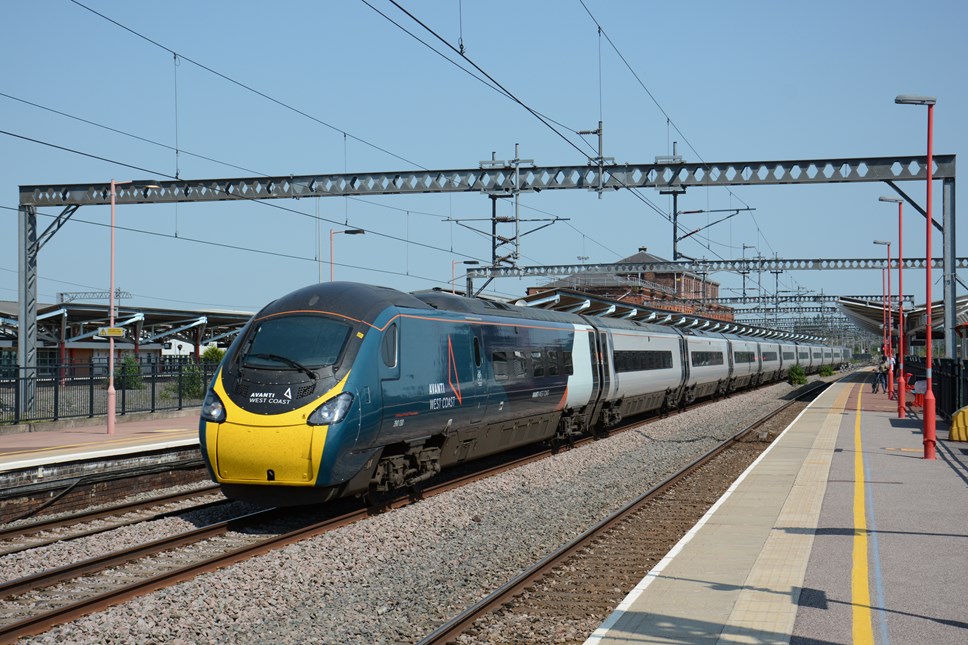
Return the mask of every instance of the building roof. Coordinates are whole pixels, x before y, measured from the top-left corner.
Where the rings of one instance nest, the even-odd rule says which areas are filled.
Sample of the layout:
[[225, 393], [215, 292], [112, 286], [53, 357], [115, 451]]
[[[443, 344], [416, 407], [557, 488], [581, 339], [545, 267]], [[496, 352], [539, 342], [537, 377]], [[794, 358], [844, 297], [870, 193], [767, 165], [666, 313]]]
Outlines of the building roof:
[[[229, 339], [242, 329], [252, 316], [251, 312], [216, 310], [183, 310], [122, 305], [116, 309], [115, 326], [126, 328], [125, 336], [115, 341], [144, 344], [174, 337], [194, 343], [194, 335], [200, 331], [202, 344]], [[62, 338], [69, 343], [97, 337], [97, 328], [109, 326], [108, 303], [85, 303], [75, 302], [55, 304], [39, 304], [37, 313], [38, 339], [46, 345], [57, 344]], [[19, 306], [16, 301], [0, 301], [0, 338], [17, 341]]]
[[[667, 286], [659, 284], [649, 279], [647, 275], [612, 274], [573, 274], [567, 277], [544, 284], [540, 288], [550, 290], [564, 288], [600, 289], [613, 287], [618, 288], [633, 286], [645, 287], [666, 293], [674, 294], [674, 290]], [[669, 260], [641, 250], [634, 254], [620, 260], [614, 264], [667, 263]], [[704, 276], [688, 271], [657, 271], [651, 276], [678, 274], [688, 275], [701, 280]], [[705, 283], [718, 287], [718, 282], [711, 280], [706, 276]]]

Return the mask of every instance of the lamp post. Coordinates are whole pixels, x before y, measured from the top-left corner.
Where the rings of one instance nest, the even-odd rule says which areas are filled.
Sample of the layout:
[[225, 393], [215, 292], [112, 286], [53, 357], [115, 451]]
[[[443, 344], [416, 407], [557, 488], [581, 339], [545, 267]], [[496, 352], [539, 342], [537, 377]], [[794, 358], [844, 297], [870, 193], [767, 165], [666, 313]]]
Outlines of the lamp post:
[[352, 229], [338, 230], [330, 229], [330, 282], [334, 281], [334, 238], [336, 234], [360, 235], [365, 234], [365, 230], [361, 229]]
[[933, 134], [933, 114], [936, 98], [927, 96], [900, 95], [895, 98], [895, 104], [912, 105], [924, 105], [928, 107], [927, 124], [926, 213], [926, 254], [925, 258], [926, 270], [926, 391], [924, 396], [923, 459], [936, 460], [936, 403], [932, 385], [932, 369], [933, 365], [932, 348], [932, 269], [931, 264], [933, 257], [931, 240], [933, 220], [932, 215]]
[[899, 294], [898, 359], [898, 382], [897, 386], [898, 418], [902, 419], [906, 417], [906, 381], [904, 369], [904, 310], [903, 269], [903, 202], [900, 198], [888, 196], [881, 196], [878, 201], [898, 204], [898, 272]]
[[[115, 210], [116, 188], [119, 182], [112, 179], [110, 183], [110, 258], [109, 313], [109, 327], [113, 329], [115, 322]], [[116, 392], [114, 384], [114, 336], [109, 334], [109, 364], [107, 398], [107, 434], [114, 434], [116, 421]]]
[[886, 279], [886, 295], [884, 301], [885, 323], [885, 340], [884, 349], [885, 355], [888, 359], [887, 391], [889, 399], [894, 397], [893, 375], [893, 366], [891, 360], [893, 356], [893, 351], [892, 314], [890, 301], [891, 295], [890, 264], [891, 255], [890, 251], [891, 247], [891, 241], [875, 240], [873, 244], [885, 245], [887, 248], [887, 267], [884, 272]]
[[481, 262], [474, 260], [467, 260], [463, 261], [457, 260], [452, 260], [452, 278], [451, 282], [452, 288], [452, 294], [456, 294], [456, 264], [471, 265], [477, 265]]
[[[116, 296], [115, 281], [115, 235], [116, 231], [115, 220], [116, 186], [135, 182], [129, 180], [119, 182], [112, 179], [110, 183], [110, 207], [111, 211], [110, 236], [110, 275], [109, 308], [109, 327], [114, 329], [115, 321], [115, 300]], [[115, 358], [114, 337], [113, 333], [109, 332], [109, 365], [107, 399], [107, 434], [114, 434], [116, 422], [116, 391], [114, 385], [114, 370]], [[146, 183], [138, 183], [138, 188], [146, 190], [160, 188], [153, 180]]]

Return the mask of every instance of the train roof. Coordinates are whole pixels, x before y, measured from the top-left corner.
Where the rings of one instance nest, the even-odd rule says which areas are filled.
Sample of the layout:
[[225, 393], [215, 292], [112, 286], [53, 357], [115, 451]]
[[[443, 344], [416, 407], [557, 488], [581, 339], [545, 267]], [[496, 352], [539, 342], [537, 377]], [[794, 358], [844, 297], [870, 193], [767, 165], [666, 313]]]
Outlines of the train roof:
[[412, 295], [387, 287], [348, 282], [328, 282], [310, 285], [287, 294], [268, 304], [256, 315], [256, 319], [284, 312], [311, 311], [322, 313], [335, 313], [366, 322], [372, 322], [379, 313], [391, 306], [424, 309], [431, 309], [428, 305]]
[[686, 335], [702, 337], [719, 337], [739, 340], [808, 346], [818, 344], [788, 339], [761, 338], [730, 333], [712, 332], [696, 329], [685, 329], [633, 320], [600, 316], [588, 316], [538, 307], [525, 307], [478, 298], [471, 298], [436, 290], [410, 294], [388, 287], [350, 282], [328, 282], [306, 286], [281, 297], [265, 306], [255, 317], [257, 319], [284, 312], [311, 311], [322, 313], [335, 313], [369, 323], [373, 322], [380, 313], [390, 307], [457, 312], [478, 316], [495, 316], [572, 324], [585, 324], [599, 328], [648, 330], [653, 333], [669, 335]]
[[441, 291], [428, 291], [412, 294], [434, 309], [464, 313], [481, 316], [501, 316], [531, 320], [558, 322], [572, 324], [583, 322], [580, 317], [572, 314], [550, 310], [536, 309], [511, 305], [502, 302], [476, 298], [470, 298]]
[[671, 327], [636, 321], [594, 316], [595, 317], [534, 307], [526, 307], [478, 298], [469, 298], [440, 291], [428, 291], [413, 294], [418, 298], [437, 309], [467, 313], [484, 316], [499, 316], [539, 321], [548, 321], [569, 324], [586, 324], [598, 328], [647, 330], [656, 334], [679, 335], [679, 331]]

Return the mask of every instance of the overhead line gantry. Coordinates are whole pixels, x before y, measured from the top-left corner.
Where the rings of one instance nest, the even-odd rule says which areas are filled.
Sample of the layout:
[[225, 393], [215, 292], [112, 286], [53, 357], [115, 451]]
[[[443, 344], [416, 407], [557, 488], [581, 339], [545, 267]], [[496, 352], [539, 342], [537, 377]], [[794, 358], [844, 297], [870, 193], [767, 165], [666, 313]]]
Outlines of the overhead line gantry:
[[[152, 178], [116, 186], [115, 204], [131, 204], [389, 195], [401, 194], [475, 192], [483, 194], [533, 192], [545, 190], [580, 189], [595, 191], [646, 188], [667, 191], [698, 187], [885, 182], [924, 215], [924, 210], [899, 187], [896, 182], [925, 181], [927, 159], [923, 156], [893, 156], [762, 161], [716, 162], [685, 162], [677, 158], [668, 163], [630, 164], [603, 164], [515, 167], [510, 164], [450, 170], [427, 170], [188, 180], [160, 180]], [[20, 186], [18, 225], [19, 282], [18, 361], [28, 379], [36, 373], [38, 252], [81, 206], [110, 204], [110, 183], [90, 183]], [[935, 155], [933, 178], [943, 182], [943, 220], [936, 226], [943, 231], [944, 326], [948, 356], [955, 356], [956, 325], [954, 303], [956, 299], [955, 262], [955, 155]], [[39, 237], [37, 233], [37, 208], [60, 206], [63, 210]], [[469, 277], [492, 277], [485, 268], [468, 271]], [[491, 267], [495, 273], [509, 267]]]

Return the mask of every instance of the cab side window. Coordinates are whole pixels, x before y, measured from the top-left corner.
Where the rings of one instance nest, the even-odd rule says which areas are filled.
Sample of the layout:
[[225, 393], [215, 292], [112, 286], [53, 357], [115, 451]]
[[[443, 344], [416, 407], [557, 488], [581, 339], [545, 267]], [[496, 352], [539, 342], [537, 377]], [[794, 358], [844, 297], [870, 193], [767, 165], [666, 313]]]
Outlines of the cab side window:
[[381, 354], [384, 364], [388, 367], [396, 367], [397, 363], [397, 348], [398, 342], [397, 333], [397, 324], [394, 323], [386, 330], [381, 347]]

